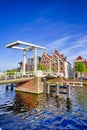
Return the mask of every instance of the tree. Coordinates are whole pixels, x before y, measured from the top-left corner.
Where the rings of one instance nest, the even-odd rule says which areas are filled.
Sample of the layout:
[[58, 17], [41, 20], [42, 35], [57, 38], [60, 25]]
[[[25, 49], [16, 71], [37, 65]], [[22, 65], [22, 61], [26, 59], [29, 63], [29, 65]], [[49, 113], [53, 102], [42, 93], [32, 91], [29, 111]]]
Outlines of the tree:
[[6, 72], [8, 73], [6, 74], [13, 75], [15, 74], [15, 72], [19, 72], [18, 68], [14, 69], [8, 70]]
[[42, 65], [39, 65], [38, 68], [38, 70], [44, 70], [42, 71], [46, 70], [46, 66]]
[[77, 62], [75, 66], [75, 72], [79, 72], [82, 79], [82, 73], [83, 73], [87, 72], [87, 70], [85, 66], [82, 62]]

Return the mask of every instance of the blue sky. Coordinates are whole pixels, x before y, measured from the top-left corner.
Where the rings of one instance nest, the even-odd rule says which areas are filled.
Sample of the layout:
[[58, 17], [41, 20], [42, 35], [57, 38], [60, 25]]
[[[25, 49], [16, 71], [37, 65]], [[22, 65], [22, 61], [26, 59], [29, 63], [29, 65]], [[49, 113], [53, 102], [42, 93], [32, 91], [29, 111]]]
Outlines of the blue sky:
[[[70, 63], [78, 56], [80, 55], [84, 58], [87, 58], [87, 0], [0, 0], [0, 58], [0, 71], [12, 68], [18, 67], [18, 62], [22, 60], [23, 58], [23, 52], [19, 50], [12, 49], [6, 48], [5, 47], [6, 44], [16, 40], [19, 40], [28, 42], [47, 47], [47, 52], [51, 53], [54, 49], [58, 49], [60, 53], [63, 53], [67, 58]], [[29, 55], [31, 54], [27, 54], [27, 58]]]

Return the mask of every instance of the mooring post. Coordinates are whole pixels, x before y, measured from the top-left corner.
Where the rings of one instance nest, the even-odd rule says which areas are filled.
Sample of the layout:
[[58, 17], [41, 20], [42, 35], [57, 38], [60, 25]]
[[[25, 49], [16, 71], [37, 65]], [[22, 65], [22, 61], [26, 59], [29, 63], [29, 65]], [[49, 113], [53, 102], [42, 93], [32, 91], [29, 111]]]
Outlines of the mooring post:
[[56, 84], [56, 96], [59, 96], [59, 86], [57, 81]]
[[47, 94], [50, 94], [50, 88], [49, 83], [48, 81], [46, 85], [47, 89]]
[[67, 83], [67, 99], [70, 99], [70, 85], [71, 84]]
[[8, 84], [6, 84], [6, 90], [8, 90]]
[[12, 82], [11, 87], [11, 89], [12, 91], [14, 86]]

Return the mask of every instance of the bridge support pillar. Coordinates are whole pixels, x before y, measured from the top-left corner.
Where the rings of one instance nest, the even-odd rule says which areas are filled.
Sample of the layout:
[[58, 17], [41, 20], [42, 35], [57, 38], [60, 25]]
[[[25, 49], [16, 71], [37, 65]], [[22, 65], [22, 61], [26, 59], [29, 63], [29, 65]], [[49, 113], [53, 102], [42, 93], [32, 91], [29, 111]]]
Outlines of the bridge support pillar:
[[27, 92], [37, 94], [43, 93], [43, 85], [42, 78], [40, 77], [34, 77], [34, 79], [30, 79], [30, 80], [25, 82], [19, 83], [18, 84], [16, 88], [17, 91]]

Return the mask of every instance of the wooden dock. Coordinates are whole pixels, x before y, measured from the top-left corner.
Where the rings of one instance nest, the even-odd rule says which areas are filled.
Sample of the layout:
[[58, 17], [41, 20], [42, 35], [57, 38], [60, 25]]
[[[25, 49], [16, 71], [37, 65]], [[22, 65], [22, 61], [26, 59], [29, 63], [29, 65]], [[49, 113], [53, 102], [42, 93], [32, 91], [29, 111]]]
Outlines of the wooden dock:
[[[68, 84], [65, 86], [59, 86], [58, 82], [57, 82], [54, 84], [49, 84], [49, 83], [48, 81], [45, 85], [46, 91], [45, 93], [50, 94], [52, 92], [53, 94], [53, 92], [57, 95], [55, 96], [60, 96], [60, 94], [65, 94], [67, 97], [67, 99], [70, 99], [70, 95], [71, 97], [70, 92], [70, 85]], [[63, 90], [62, 91], [62, 89], [63, 89]], [[66, 91], [63, 91], [64, 90]]]
[[87, 86], [87, 80], [74, 79], [70, 80], [72, 79], [69, 79], [65, 81], [66, 84], [69, 83], [71, 87], [72, 85], [73, 87], [76, 86], [80, 87]]

